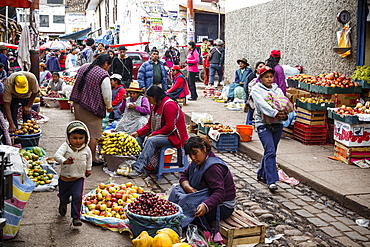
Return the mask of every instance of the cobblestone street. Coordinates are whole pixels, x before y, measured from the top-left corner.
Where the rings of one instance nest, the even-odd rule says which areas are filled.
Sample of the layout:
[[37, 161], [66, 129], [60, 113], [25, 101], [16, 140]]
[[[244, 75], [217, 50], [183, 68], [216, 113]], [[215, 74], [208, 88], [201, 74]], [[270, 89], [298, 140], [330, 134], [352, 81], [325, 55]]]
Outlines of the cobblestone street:
[[[284, 234], [280, 239], [272, 240], [272, 244], [260, 244], [257, 246], [289, 246], [293, 247], [298, 246], [306, 247], [313, 246], [370, 246], [370, 231], [366, 228], [356, 225], [355, 219], [362, 218], [355, 213], [341, 206], [327, 197], [316, 192], [309, 187], [302, 184], [294, 186], [280, 182], [278, 184], [279, 190], [274, 194], [270, 193], [266, 185], [256, 180], [256, 173], [259, 163], [242, 153], [222, 153], [217, 152], [215, 153], [228, 164], [233, 174], [237, 190], [237, 209], [241, 210], [267, 224], [266, 236], [267, 238], [275, 236], [279, 234]], [[156, 181], [154, 175], [151, 175], [152, 179], [150, 183], [155, 191], [160, 192], [166, 192], [173, 184], [178, 182], [178, 178], [180, 174], [165, 174], [162, 180]]]

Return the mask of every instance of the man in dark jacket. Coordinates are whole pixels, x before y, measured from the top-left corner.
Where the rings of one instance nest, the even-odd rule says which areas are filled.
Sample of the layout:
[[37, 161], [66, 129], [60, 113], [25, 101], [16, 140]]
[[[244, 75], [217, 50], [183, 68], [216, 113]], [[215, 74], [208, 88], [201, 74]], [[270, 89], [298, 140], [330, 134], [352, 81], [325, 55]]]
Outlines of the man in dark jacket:
[[112, 62], [112, 68], [113, 74], [118, 74], [122, 76], [122, 85], [126, 88], [128, 88], [133, 78], [133, 66], [132, 59], [126, 55], [127, 48], [124, 46], [120, 46], [119, 49], [119, 56], [114, 58]]
[[8, 61], [6, 54], [7, 49], [5, 45], [0, 45], [0, 63], [4, 64], [4, 68], [7, 74], [9, 72]]
[[221, 84], [223, 77], [223, 69], [225, 54], [224, 43], [221, 39], [217, 41], [217, 46], [212, 49], [209, 56], [212, 57], [209, 59], [210, 67], [210, 72], [209, 85], [213, 85], [214, 83], [214, 78], [216, 71], [218, 74], [218, 85], [216, 86], [221, 86]]
[[144, 91], [154, 84], [159, 86], [165, 91], [167, 91], [167, 74], [163, 62], [159, 60], [159, 54], [158, 50], [152, 50], [151, 52], [150, 59], [141, 65], [138, 72], [138, 81], [141, 89], [145, 90]]
[[50, 53], [50, 58], [47, 60], [46, 65], [49, 70], [51, 73], [56, 72], [62, 71], [61, 70], [61, 69], [58, 57], [57, 58], [56, 54], [53, 52]]

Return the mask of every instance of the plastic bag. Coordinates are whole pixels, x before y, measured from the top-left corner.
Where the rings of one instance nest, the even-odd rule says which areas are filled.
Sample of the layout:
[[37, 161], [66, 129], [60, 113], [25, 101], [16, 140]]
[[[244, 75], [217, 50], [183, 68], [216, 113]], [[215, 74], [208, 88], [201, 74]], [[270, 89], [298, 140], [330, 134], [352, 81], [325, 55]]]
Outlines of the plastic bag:
[[189, 244], [193, 244], [198, 247], [209, 247], [209, 245], [207, 243], [207, 242], [203, 236], [201, 236], [196, 225], [190, 224], [189, 223], [188, 228], [186, 233], [187, 241]]
[[[347, 23], [341, 30], [337, 32], [338, 46], [340, 48], [351, 48], [350, 35], [351, 29]], [[348, 51], [342, 54], [340, 54], [343, 58], [351, 54], [351, 50], [348, 50]]]
[[213, 116], [207, 113], [202, 113], [192, 112], [191, 120], [195, 123], [197, 124], [202, 123], [212, 123], [213, 121]]

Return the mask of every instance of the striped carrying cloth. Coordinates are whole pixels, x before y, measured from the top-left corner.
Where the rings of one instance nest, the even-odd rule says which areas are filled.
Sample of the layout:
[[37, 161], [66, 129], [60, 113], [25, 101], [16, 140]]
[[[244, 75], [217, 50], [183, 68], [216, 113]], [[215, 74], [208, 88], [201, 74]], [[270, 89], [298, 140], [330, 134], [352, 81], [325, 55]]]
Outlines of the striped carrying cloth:
[[25, 174], [24, 183], [23, 185], [19, 180], [20, 176], [13, 175], [13, 198], [12, 198], [14, 202], [11, 202], [11, 200], [6, 200], [4, 204], [4, 213], [3, 217], [6, 218], [6, 225], [3, 230], [3, 239], [10, 239], [15, 237], [20, 227], [20, 223], [22, 219], [24, 208], [32, 192], [35, 187], [35, 183]]

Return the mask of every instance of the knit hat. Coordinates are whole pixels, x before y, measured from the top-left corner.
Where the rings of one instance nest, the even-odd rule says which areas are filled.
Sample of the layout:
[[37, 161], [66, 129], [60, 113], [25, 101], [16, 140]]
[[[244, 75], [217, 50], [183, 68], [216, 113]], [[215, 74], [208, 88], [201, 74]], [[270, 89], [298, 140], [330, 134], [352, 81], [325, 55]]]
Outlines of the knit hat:
[[281, 53], [280, 50], [272, 50], [270, 54], [270, 56], [275, 57], [281, 57]]
[[142, 90], [141, 90], [138, 82], [136, 81], [132, 81], [134, 82], [131, 82], [130, 87], [125, 90], [129, 92], [129, 91], [138, 92], [142, 92]]
[[73, 132], [74, 131], [78, 130], [82, 130], [86, 131], [86, 127], [80, 122], [76, 122], [78, 121], [74, 122], [73, 122], [68, 125], [67, 129], [67, 133], [69, 134]]
[[29, 90], [28, 80], [26, 76], [22, 75], [19, 75], [15, 77], [15, 91], [20, 94], [26, 94]]

